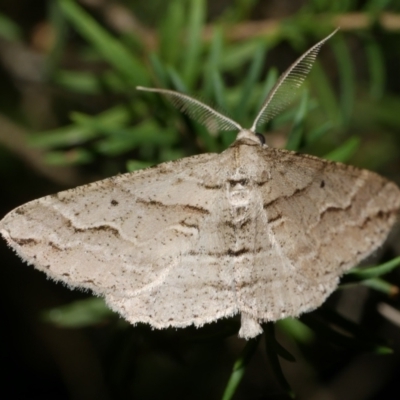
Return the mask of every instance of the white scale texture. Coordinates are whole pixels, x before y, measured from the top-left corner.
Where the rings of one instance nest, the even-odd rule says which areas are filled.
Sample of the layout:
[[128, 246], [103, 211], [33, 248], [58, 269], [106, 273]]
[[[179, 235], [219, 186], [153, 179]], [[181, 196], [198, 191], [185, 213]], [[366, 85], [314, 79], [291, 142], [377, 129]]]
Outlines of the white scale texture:
[[0, 223], [1, 234], [20, 257], [54, 279], [75, 287], [86, 288], [105, 298], [108, 305], [131, 323], [145, 322], [156, 328], [196, 326], [240, 313], [242, 324], [239, 335], [247, 340], [263, 332], [260, 323], [290, 316], [294, 317], [320, 306], [337, 286], [340, 276], [380, 246], [395, 222], [400, 205], [400, 190], [396, 185], [375, 173], [305, 155], [266, 146], [251, 131], [242, 130], [233, 144], [221, 154], [204, 154], [161, 164], [151, 168], [114, 177], [32, 201], [13, 210]]

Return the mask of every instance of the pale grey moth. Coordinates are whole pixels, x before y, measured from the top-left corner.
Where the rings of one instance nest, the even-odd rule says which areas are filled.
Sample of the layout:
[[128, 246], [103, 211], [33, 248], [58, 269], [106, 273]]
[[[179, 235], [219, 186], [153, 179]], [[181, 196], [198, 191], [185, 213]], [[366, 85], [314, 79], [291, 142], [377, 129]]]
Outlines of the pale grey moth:
[[307, 51], [284, 73], [271, 91], [250, 129], [244, 129], [236, 122], [189, 96], [168, 90], [143, 88], [138, 89], [162, 93], [184, 112], [212, 130], [239, 130], [234, 144], [220, 154], [203, 154], [160, 164], [154, 167], [117, 176], [32, 201], [13, 210], [0, 223], [1, 234], [22, 259], [53, 278], [70, 286], [89, 289], [105, 298], [107, 304], [132, 324], [144, 322], [156, 328], [197, 326], [237, 314], [241, 315], [240, 338], [253, 338], [262, 332], [261, 323], [291, 316], [296, 317], [321, 305], [337, 286], [341, 275], [369, 255], [382, 244], [396, 220], [400, 204], [400, 190], [395, 184], [372, 172], [298, 153], [269, 147], [255, 134], [257, 126], [270, 120], [287, 105], [309, 72], [322, 44], [331, 37], [333, 33]]

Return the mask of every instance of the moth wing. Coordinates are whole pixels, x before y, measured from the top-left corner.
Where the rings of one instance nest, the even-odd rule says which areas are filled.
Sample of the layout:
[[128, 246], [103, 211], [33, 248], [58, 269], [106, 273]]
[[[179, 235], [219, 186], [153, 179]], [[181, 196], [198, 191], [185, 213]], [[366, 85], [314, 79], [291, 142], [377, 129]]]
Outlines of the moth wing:
[[222, 233], [218, 229], [218, 209], [222, 192], [218, 170], [225, 165], [218, 154], [203, 154], [159, 165], [155, 167], [114, 177], [32, 201], [10, 212], [0, 223], [0, 231], [21, 258], [56, 280], [60, 280], [70, 286], [90, 289], [97, 294], [104, 295], [109, 305], [131, 322], [150, 322], [154, 327], [183, 326], [194, 323], [200, 325], [236, 311], [230, 279], [233, 275], [221, 269], [230, 268], [204, 257], [190, 255], [216, 251], [224, 246]]
[[254, 247], [263, 250], [254, 256], [253, 268], [243, 278], [242, 288], [238, 296], [239, 308], [258, 320], [271, 321], [290, 316], [297, 316], [318, 307], [337, 286], [340, 276], [376, 250], [386, 238], [397, 217], [400, 206], [400, 190], [395, 184], [372, 172], [337, 163], [327, 161], [311, 156], [269, 148], [265, 152], [265, 165], [268, 165], [267, 178], [259, 184], [261, 206], [257, 219], [257, 230]]

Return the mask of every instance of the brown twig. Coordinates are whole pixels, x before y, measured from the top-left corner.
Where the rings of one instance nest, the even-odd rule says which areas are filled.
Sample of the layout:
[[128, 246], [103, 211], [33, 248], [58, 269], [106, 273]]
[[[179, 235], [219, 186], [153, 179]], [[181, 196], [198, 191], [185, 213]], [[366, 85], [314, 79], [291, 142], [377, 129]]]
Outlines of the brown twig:
[[[380, 24], [383, 29], [387, 31], [400, 31], [400, 14], [386, 12], [376, 16], [370, 15], [366, 13], [350, 13], [332, 16], [326, 15], [315, 15], [316, 25], [322, 21], [324, 26], [331, 24], [332, 29], [336, 27], [340, 27], [342, 31], [352, 31], [369, 28], [376, 23]], [[226, 31], [226, 39], [233, 41], [244, 41], [256, 37], [268, 35], [276, 35], [282, 28], [284, 19], [280, 20], [248, 21], [231, 26]], [[204, 38], [209, 41], [212, 36], [213, 25], [208, 25], [204, 31]]]
[[[107, 2], [99, 0], [82, 0], [80, 1], [102, 13], [105, 21], [116, 31], [122, 33], [131, 33], [139, 36], [144, 43], [147, 49], [155, 49], [158, 45], [158, 37], [155, 31], [143, 25], [130, 9], [120, 4], [112, 2]], [[376, 15], [363, 12], [356, 12], [337, 15], [321, 14], [314, 14], [315, 25], [322, 24], [325, 26], [331, 25], [332, 29], [340, 27], [342, 31], [353, 31], [363, 29], [367, 29], [377, 22], [385, 31], [400, 31], [400, 14], [385, 12]], [[256, 37], [274, 35], [280, 31], [287, 18], [281, 19], [266, 19], [258, 21], [246, 21], [229, 26], [225, 31], [225, 38], [230, 41], [244, 41]], [[211, 40], [215, 24], [209, 24], [204, 28], [203, 35], [203, 39], [207, 41]]]

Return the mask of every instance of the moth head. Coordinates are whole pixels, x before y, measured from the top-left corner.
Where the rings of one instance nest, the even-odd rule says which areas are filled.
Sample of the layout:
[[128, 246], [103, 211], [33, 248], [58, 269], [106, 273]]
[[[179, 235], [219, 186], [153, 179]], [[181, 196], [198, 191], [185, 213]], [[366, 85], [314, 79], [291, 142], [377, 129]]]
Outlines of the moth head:
[[236, 138], [236, 141], [246, 142], [250, 144], [254, 144], [255, 143], [262, 146], [265, 145], [265, 139], [263, 135], [259, 133], [255, 133], [252, 131], [248, 129], [244, 129], [240, 130]]

